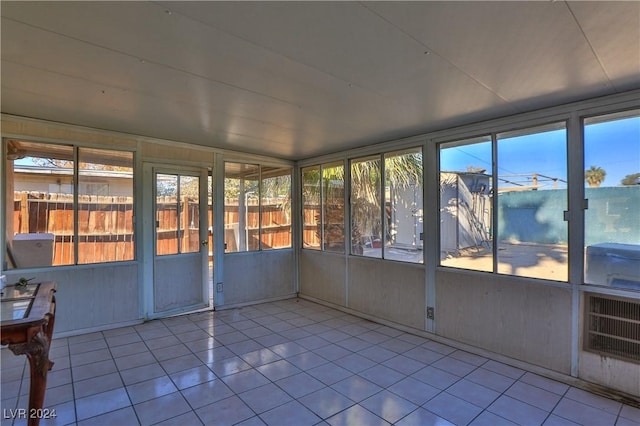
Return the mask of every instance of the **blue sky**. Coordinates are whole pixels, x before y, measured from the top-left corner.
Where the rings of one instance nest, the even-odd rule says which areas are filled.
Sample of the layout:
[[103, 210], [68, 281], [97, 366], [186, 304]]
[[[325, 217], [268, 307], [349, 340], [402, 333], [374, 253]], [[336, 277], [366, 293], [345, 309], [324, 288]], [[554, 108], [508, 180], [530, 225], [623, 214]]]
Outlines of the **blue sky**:
[[[602, 186], [619, 186], [621, 179], [627, 175], [640, 172], [640, 116], [617, 120], [585, 125], [585, 170], [594, 165], [602, 168], [607, 172]], [[562, 129], [499, 140], [498, 146], [499, 164], [499, 177], [527, 185], [527, 176], [513, 177], [512, 175], [530, 175], [534, 173], [566, 180], [566, 131]], [[445, 150], [441, 155], [441, 169], [447, 171], [466, 171], [468, 166], [485, 168], [487, 173], [491, 173], [491, 144], [487, 141]], [[549, 189], [553, 188], [553, 183], [540, 178], [538, 183]], [[29, 158], [16, 161], [16, 164], [33, 165]], [[558, 181], [558, 188], [565, 188], [566, 184]]]
[[585, 129], [585, 169], [593, 165], [601, 167], [607, 172], [603, 186], [619, 186], [621, 179], [630, 174], [640, 173], [640, 117], [588, 125]]
[[[531, 181], [530, 177], [510, 175], [531, 175], [535, 173], [565, 180], [567, 175], [566, 131], [562, 129], [498, 140], [498, 167], [499, 177], [525, 184]], [[627, 175], [640, 172], [640, 116], [613, 121], [585, 125], [585, 170], [594, 165], [602, 168], [607, 172], [602, 186], [619, 186], [621, 179]], [[488, 141], [446, 149], [441, 154], [441, 169], [448, 171], [466, 171], [468, 166], [487, 168], [487, 173], [491, 173], [491, 145]], [[549, 189], [553, 188], [553, 182], [540, 178], [539, 183]], [[558, 188], [566, 188], [566, 184], [559, 181]]]

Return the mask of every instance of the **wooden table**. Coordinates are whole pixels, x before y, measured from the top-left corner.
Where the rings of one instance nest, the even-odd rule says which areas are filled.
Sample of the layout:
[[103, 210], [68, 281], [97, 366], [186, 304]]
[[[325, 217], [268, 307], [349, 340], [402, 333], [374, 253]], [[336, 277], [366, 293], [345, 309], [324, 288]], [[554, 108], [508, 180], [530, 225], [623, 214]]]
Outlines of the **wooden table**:
[[48, 371], [52, 368], [53, 364], [48, 358], [50, 345], [54, 327], [56, 303], [54, 294], [57, 287], [56, 282], [43, 282], [24, 286], [12, 285], [5, 287], [2, 294], [1, 301], [2, 306], [1, 313], [2, 317], [0, 330], [1, 344], [6, 345], [16, 355], [26, 355], [30, 365], [30, 376], [29, 407], [26, 414], [28, 426], [37, 426], [40, 420], [48, 410], [43, 410], [43, 405]]

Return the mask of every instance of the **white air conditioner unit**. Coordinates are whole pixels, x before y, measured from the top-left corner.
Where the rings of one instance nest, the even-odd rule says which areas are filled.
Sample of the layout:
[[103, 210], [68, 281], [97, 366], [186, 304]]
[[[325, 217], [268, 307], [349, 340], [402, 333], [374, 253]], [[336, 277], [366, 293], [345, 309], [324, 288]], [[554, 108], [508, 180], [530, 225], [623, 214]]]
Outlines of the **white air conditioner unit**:
[[16, 268], [25, 268], [34, 267], [51, 266], [53, 261], [53, 252], [55, 236], [50, 233], [28, 233], [24, 234], [16, 234], [12, 242], [12, 252]]
[[640, 289], [640, 245], [630, 244], [607, 243], [591, 245], [586, 248], [585, 271], [585, 283], [599, 285], [604, 285], [629, 288]]

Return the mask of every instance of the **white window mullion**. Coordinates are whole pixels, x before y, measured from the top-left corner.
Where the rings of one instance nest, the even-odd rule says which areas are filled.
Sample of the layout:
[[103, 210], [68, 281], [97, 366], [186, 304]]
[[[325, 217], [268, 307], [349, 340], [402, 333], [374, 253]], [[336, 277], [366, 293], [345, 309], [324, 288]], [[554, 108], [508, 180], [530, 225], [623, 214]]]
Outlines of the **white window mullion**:
[[584, 258], [583, 252], [584, 238], [584, 209], [585, 205], [584, 174], [584, 141], [581, 121], [577, 113], [573, 113], [567, 123], [567, 148], [569, 153], [567, 163], [568, 171], [567, 175], [568, 207], [568, 260], [569, 264], [568, 279], [572, 286], [571, 335], [571, 353], [570, 374], [574, 377], [578, 377], [580, 353], [580, 319], [581, 315], [580, 304], [580, 286], [583, 282]]
[[[74, 228], [72, 237], [74, 242], [73, 246], [74, 250], [74, 256], [72, 264], [77, 266], [79, 257], [79, 193], [79, 153], [79, 148], [75, 145], [73, 152], [73, 206]], [[55, 246], [55, 238], [54, 240], [54, 248]]]

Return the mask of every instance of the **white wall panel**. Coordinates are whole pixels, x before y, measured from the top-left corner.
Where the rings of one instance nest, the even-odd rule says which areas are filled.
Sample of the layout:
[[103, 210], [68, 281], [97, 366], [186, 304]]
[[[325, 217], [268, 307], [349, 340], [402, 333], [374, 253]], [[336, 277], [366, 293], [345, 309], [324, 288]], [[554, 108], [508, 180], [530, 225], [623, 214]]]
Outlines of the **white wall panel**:
[[228, 254], [224, 256], [224, 305], [230, 305], [246, 303], [268, 299], [295, 295], [293, 254], [292, 250], [275, 250], [269, 251]]
[[436, 334], [448, 338], [566, 374], [570, 374], [571, 348], [571, 289], [525, 282], [508, 277], [492, 275], [473, 274], [439, 269], [436, 273]]
[[425, 276], [423, 266], [411, 264], [350, 256], [346, 257], [303, 249], [300, 253], [300, 291], [302, 295], [358, 311], [371, 317], [382, 319], [418, 329], [424, 330]]
[[622, 391], [640, 398], [640, 369], [637, 364], [623, 361], [593, 353], [585, 352], [580, 352], [579, 373], [579, 377], [584, 380]]
[[182, 146], [176, 145], [172, 146], [165, 144], [155, 144], [149, 143], [142, 145], [142, 155], [144, 159], [148, 161], [151, 159], [158, 161], [169, 160], [175, 164], [176, 161], [190, 162], [195, 163], [213, 163], [213, 153], [198, 149], [187, 149], [186, 146]]
[[346, 287], [345, 283], [346, 275], [346, 259], [344, 255], [328, 254], [311, 250], [301, 250], [299, 257], [300, 267], [300, 293], [309, 296], [341, 306], [346, 306]]
[[18, 135], [23, 138], [29, 140], [45, 140], [53, 142], [72, 142], [102, 147], [106, 149], [115, 149], [132, 150], [136, 148], [137, 143], [135, 137], [133, 136], [70, 125], [8, 115], [3, 114], [0, 118], [3, 136], [10, 135]]
[[175, 256], [160, 256], [155, 258], [154, 285], [154, 301], [153, 312], [157, 313], [204, 303], [203, 299], [202, 278], [202, 256], [198, 253], [191, 253]]
[[50, 281], [55, 281], [58, 285], [56, 296], [57, 307], [54, 334], [69, 332], [79, 333], [87, 329], [102, 328], [139, 320], [138, 264], [133, 263], [70, 268], [64, 267], [34, 272], [20, 271], [5, 271], [9, 283], [14, 283], [21, 277], [34, 278], [33, 282]]
[[348, 268], [349, 283], [347, 292], [348, 296], [348, 308], [414, 328], [424, 330], [425, 324], [425, 275], [423, 266], [404, 263], [353, 257], [349, 257]]

